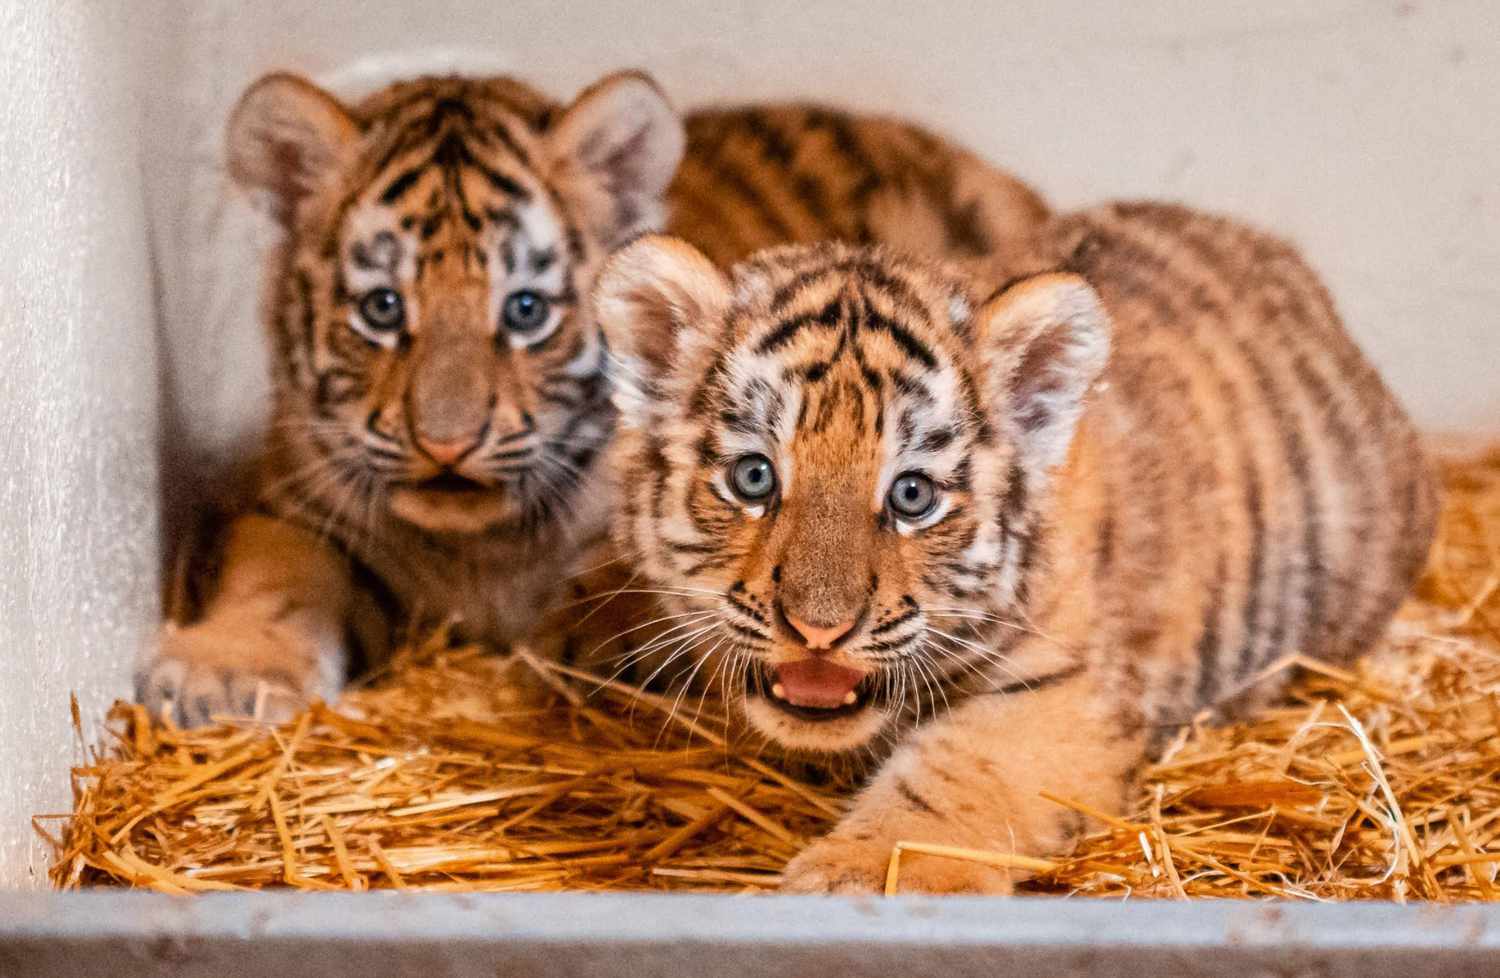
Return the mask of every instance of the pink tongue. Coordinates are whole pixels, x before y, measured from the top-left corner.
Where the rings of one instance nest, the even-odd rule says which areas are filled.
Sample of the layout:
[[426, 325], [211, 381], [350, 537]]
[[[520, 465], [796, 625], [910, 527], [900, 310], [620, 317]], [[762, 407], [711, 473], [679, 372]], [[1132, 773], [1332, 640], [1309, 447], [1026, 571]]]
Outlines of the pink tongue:
[[797, 706], [824, 708], [835, 708], [843, 705], [847, 695], [863, 677], [863, 673], [815, 658], [809, 658], [779, 665], [776, 669], [776, 680], [783, 688], [786, 700]]

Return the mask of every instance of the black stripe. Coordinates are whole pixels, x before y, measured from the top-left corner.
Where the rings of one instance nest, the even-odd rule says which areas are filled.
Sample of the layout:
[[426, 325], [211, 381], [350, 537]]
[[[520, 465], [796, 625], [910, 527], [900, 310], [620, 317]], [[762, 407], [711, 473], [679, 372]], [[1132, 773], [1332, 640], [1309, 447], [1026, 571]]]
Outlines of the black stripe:
[[800, 272], [773, 293], [770, 305], [770, 312], [774, 315], [779, 315], [787, 304], [797, 297], [800, 292], [815, 282], [833, 275], [842, 270], [841, 264], [832, 266], [821, 266]]
[[865, 321], [867, 328], [886, 332], [907, 355], [929, 369], [936, 369], [938, 365], [937, 360], [930, 348], [900, 324], [883, 316], [874, 310], [867, 307]]
[[727, 602], [738, 611], [755, 621], [761, 624], [767, 624], [767, 618], [761, 612], [742, 600], [729, 593], [726, 597]]
[[489, 184], [497, 190], [524, 203], [530, 201], [532, 195], [529, 190], [508, 176], [500, 172], [484, 162], [470, 156], [469, 161], [471, 166], [479, 171]]
[[664, 516], [665, 498], [668, 477], [672, 468], [664, 453], [664, 442], [658, 433], [647, 433], [645, 447], [645, 459], [650, 477], [653, 479], [651, 502], [651, 515], [655, 521], [660, 522]]
[[972, 456], [966, 454], [959, 461], [952, 473], [946, 481], [946, 486], [950, 491], [967, 492], [972, 488]]
[[956, 436], [956, 432], [950, 427], [942, 427], [929, 432], [923, 437], [918, 447], [920, 451], [929, 452], [940, 452], [951, 444]]
[[736, 165], [721, 159], [714, 161], [711, 171], [720, 188], [729, 190], [737, 194], [777, 242], [787, 242], [799, 240], [799, 236], [780, 214], [773, 209], [763, 193], [752, 181], [749, 176]]
[[900, 615], [872, 628], [869, 634], [873, 636], [884, 634], [920, 616], [920, 611], [915, 609], [909, 609]]
[[539, 388], [537, 394], [539, 399], [547, 403], [570, 410], [576, 410], [582, 406], [584, 402], [581, 398], [575, 398], [547, 388]]
[[316, 376], [316, 400], [320, 409], [345, 404], [363, 395], [363, 378], [359, 375], [340, 368], [333, 368]]
[[[497, 226], [514, 231], [520, 227], [520, 221], [512, 211], [487, 205], [483, 212], [488, 221]], [[509, 270], [514, 271], [512, 266]]]
[[311, 279], [305, 270], [299, 268], [296, 273], [295, 280], [299, 301], [302, 307], [301, 327], [305, 369], [309, 372], [313, 371], [313, 364], [316, 341], [316, 315], [313, 300]]
[[1227, 581], [1227, 564], [1226, 559], [1221, 552], [1216, 568], [1214, 581], [1210, 589], [1208, 606], [1203, 616], [1203, 626], [1195, 650], [1198, 667], [1198, 675], [1196, 689], [1196, 704], [1200, 707], [1214, 702], [1219, 690], [1219, 659], [1222, 643], [1222, 637], [1219, 632], [1218, 623], [1223, 611], [1223, 589]]
[[526, 151], [503, 123], [496, 121], [493, 126], [492, 131], [502, 145], [512, 152], [523, 166], [530, 168], [531, 164], [529, 156]]
[[1250, 342], [1240, 339], [1238, 348], [1263, 391], [1265, 403], [1279, 434], [1286, 463], [1292, 476], [1302, 515], [1302, 560], [1291, 553], [1281, 571], [1288, 581], [1294, 579], [1297, 564], [1306, 564], [1303, 585], [1306, 598], [1298, 629], [1289, 637], [1281, 635], [1284, 624], [1290, 621], [1287, 607], [1278, 608], [1272, 628], [1282, 641], [1271, 641], [1268, 653], [1252, 664], [1256, 668], [1278, 653], [1283, 642], [1297, 647], [1321, 626], [1327, 576], [1324, 564], [1321, 528], [1321, 507], [1316, 488], [1313, 484], [1308, 447], [1297, 420], [1286, 407], [1288, 393], [1281, 388]]
[[392, 205], [398, 202], [426, 172], [426, 164], [406, 170], [390, 182], [380, 196], [380, 202], [385, 205]]
[[854, 240], [861, 243], [869, 243], [873, 237], [869, 228], [866, 209], [870, 198], [882, 183], [881, 171], [873, 162], [859, 142], [849, 116], [844, 113], [820, 107], [811, 107], [807, 113], [807, 127], [821, 129], [830, 135], [834, 148], [843, 156], [846, 163], [854, 172], [854, 186], [851, 191], [846, 209], [855, 215]]
[[726, 189], [740, 197], [776, 241], [784, 243], [800, 239], [784, 218], [771, 207], [762, 190], [752, 181], [752, 176], [731, 159], [726, 159], [725, 149], [729, 141], [737, 131], [746, 133], [752, 137], [756, 135], [745, 119], [729, 117], [715, 138], [702, 143], [694, 158], [711, 176], [713, 182], [721, 192]]
[[716, 570], [727, 566], [737, 555], [725, 553], [715, 556], [707, 557], [689, 566], [682, 572], [684, 577], [691, 578], [709, 570]]
[[759, 354], [770, 353], [789, 344], [802, 329], [814, 325], [829, 327], [837, 325], [840, 317], [842, 306], [841, 300], [837, 298], [829, 302], [820, 312], [800, 315], [781, 323], [762, 340], [755, 348], [755, 352]]
[[795, 147], [782, 132], [771, 125], [764, 112], [756, 109], [745, 110], [740, 117], [745, 131], [761, 143], [761, 155], [766, 162], [788, 169], [794, 160]]
[[533, 273], [539, 275], [543, 273], [555, 263], [558, 257], [556, 246], [539, 250], [530, 256], [530, 268]]
[[[1082, 269], [1069, 267], [1059, 267], [1037, 272], [1029, 272], [1015, 275], [1001, 282], [979, 305], [983, 306], [1003, 296], [1017, 286], [1031, 280], [1045, 275], [1073, 273], [1083, 275]], [[1083, 250], [1080, 257], [1082, 261], [1087, 262], [1092, 258], [1091, 250]]]
[[892, 276], [886, 268], [865, 258], [856, 259], [855, 266], [861, 277], [862, 285], [875, 288], [877, 292], [883, 293], [894, 305], [906, 310], [909, 314], [919, 316], [925, 324], [929, 322], [925, 305], [912, 290], [907, 281]]
[[899, 777], [896, 781], [896, 788], [898, 792], [907, 802], [912, 809], [924, 814], [933, 815], [939, 814], [931, 804], [917, 794], [905, 779]]
[[743, 637], [762, 642], [768, 641], [765, 635], [732, 620], [732, 618], [724, 621], [723, 625], [729, 630]]
[[829, 205], [827, 189], [815, 174], [800, 172], [795, 168], [797, 145], [802, 133], [789, 135], [776, 127], [764, 113], [752, 110], [745, 114], [746, 130], [761, 142], [763, 158], [769, 163], [784, 169], [779, 183], [791, 192], [807, 213], [829, 238], [840, 237], [839, 228], [834, 218], [834, 209]]
[[400, 156], [413, 152], [424, 143], [430, 140], [430, 135], [424, 132], [407, 131], [395, 138], [378, 160], [373, 172], [380, 173], [385, 172], [395, 161]]
[[1087, 666], [1081, 662], [1055, 672], [1012, 682], [997, 688], [980, 691], [975, 695], [1013, 695], [1021, 693], [1034, 693], [1056, 686], [1083, 673]]
[[927, 404], [933, 403], [935, 399], [930, 391], [922, 381], [896, 369], [891, 369], [887, 375], [893, 387], [901, 394]]

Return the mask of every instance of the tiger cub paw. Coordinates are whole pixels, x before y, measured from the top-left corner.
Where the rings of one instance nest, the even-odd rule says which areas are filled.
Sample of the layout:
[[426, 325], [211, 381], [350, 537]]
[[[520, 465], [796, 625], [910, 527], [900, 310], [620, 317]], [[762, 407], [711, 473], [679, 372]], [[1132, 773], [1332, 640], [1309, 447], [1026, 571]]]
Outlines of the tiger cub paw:
[[[852, 825], [845, 823], [809, 846], [789, 863], [781, 875], [781, 888], [788, 892], [884, 892], [893, 850], [897, 841], [944, 841], [957, 847], [966, 847], [962, 830], [930, 817], [892, 817], [887, 813], [878, 819], [860, 820], [856, 809]], [[974, 861], [907, 851], [902, 854], [895, 878], [895, 892], [926, 892], [930, 894], [958, 894], [1011, 895], [1017, 879], [1010, 870]]]
[[218, 718], [249, 718], [269, 722], [286, 722], [315, 698], [333, 699], [341, 684], [341, 676], [333, 670], [318, 668], [323, 657], [315, 645], [267, 624], [209, 620], [184, 628], [167, 626], [154, 655], [142, 664], [135, 677], [136, 698], [155, 716], [166, 716], [183, 728], [206, 726]]
[[790, 893], [825, 894], [868, 894], [883, 893], [891, 850], [890, 846], [855, 840], [844, 840], [829, 837], [816, 841], [789, 863], [782, 874], [781, 890]]
[[[890, 862], [896, 839], [873, 841], [845, 840], [830, 836], [814, 843], [789, 864], [783, 874], [782, 891], [794, 893], [847, 894], [876, 894], [885, 892]], [[1014, 882], [1009, 871], [970, 861], [906, 852], [901, 857], [896, 882], [896, 892], [902, 894], [941, 894], [1008, 895], [1013, 892]]]

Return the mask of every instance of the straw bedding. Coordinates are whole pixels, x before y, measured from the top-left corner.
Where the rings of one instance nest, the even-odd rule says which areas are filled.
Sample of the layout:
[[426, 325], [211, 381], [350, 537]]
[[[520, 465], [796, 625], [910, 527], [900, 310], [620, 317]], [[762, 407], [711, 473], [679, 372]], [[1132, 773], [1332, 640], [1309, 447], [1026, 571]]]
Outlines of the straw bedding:
[[[51, 880], [59, 887], [123, 884], [179, 893], [242, 888], [492, 890], [702, 889], [756, 891], [773, 888], [784, 862], [837, 818], [849, 785], [805, 780], [733, 743], [712, 703], [670, 701], [532, 660], [502, 660], [435, 640], [407, 652], [391, 675], [277, 729], [242, 723], [186, 732], [155, 724], [137, 707], [119, 703], [111, 713], [111, 738], [74, 771], [74, 811], [35, 820], [56, 851]], [[900, 892], [900, 866], [911, 859], [978, 858], [1037, 874], [1026, 889], [1105, 896], [1438, 900], [1500, 898], [1500, 459], [1500, 450], [1447, 465], [1448, 504], [1427, 576], [1385, 642], [1348, 672], [1294, 659], [1275, 666], [1301, 672], [1287, 699], [1234, 725], [1185, 727], [1143, 782], [1137, 811], [1111, 818], [1065, 859], [1024, 861], [1000, 853], [946, 852], [913, 839], [893, 858], [889, 890]], [[515, 697], [512, 669], [549, 690], [552, 701], [539, 706]]]

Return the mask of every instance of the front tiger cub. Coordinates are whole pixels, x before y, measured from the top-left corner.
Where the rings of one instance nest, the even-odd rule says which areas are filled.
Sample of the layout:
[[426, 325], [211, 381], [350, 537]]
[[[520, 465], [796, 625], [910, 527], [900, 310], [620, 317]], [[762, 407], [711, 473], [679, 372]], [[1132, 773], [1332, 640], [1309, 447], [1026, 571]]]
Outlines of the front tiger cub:
[[247, 90], [229, 122], [228, 163], [235, 181], [272, 199], [286, 238], [267, 264], [267, 316], [273, 341], [274, 421], [260, 463], [257, 512], [232, 520], [223, 536], [218, 572], [197, 621], [170, 629], [138, 676], [138, 694], [154, 710], [170, 708], [180, 723], [203, 723], [216, 714], [282, 715], [310, 697], [336, 695], [356, 650], [378, 660], [396, 628], [422, 628], [457, 617], [468, 636], [502, 645], [524, 639], [557, 644], [556, 618], [583, 617], [603, 636], [629, 611], [548, 617], [572, 572], [596, 568], [613, 496], [597, 459], [613, 428], [600, 332], [581, 301], [609, 250], [662, 222], [729, 257], [771, 243], [839, 237], [908, 240], [958, 256], [993, 251], [1044, 216], [1043, 204], [1018, 181], [912, 127], [803, 106], [726, 110], [680, 120], [648, 77], [631, 71], [603, 79], [565, 107], [507, 78], [426, 78], [396, 83], [352, 107], [294, 75], [270, 75]]
[[[898, 839], [1045, 856], [1064, 849], [1084, 826], [1072, 812], [1039, 797], [1044, 790], [1113, 813], [1128, 804], [1133, 775], [1159, 742], [1201, 709], [1270, 694], [1279, 680], [1256, 681], [1264, 666], [1293, 650], [1338, 661], [1358, 654], [1377, 638], [1419, 571], [1435, 526], [1435, 491], [1408, 419], [1340, 326], [1326, 293], [1291, 248], [1234, 224], [1165, 205], [1116, 205], [1056, 220], [1039, 233], [1028, 273], [989, 293], [953, 270], [879, 250], [826, 245], [769, 250], [723, 274], [684, 242], [649, 237], [616, 254], [601, 275], [594, 302], [618, 364], [622, 428], [610, 451], [624, 495], [617, 536], [674, 604], [714, 612], [719, 630], [698, 647], [723, 654], [724, 696], [756, 733], [813, 763], [856, 755], [882, 762], [843, 821], [788, 865], [784, 886], [795, 891], [877, 892]], [[963, 861], [918, 856], [903, 869], [903, 889], [1008, 892], [1009, 873]]]

